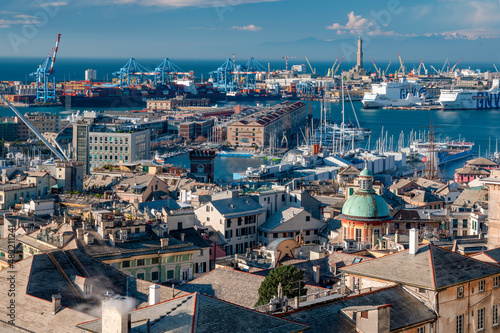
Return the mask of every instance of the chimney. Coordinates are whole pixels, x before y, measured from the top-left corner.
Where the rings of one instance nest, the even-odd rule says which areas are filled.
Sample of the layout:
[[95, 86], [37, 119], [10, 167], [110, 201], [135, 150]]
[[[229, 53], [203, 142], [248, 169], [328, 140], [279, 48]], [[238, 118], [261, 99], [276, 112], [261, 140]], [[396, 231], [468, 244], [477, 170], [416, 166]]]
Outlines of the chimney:
[[394, 241], [397, 245], [400, 241], [400, 236], [398, 231], [396, 231], [394, 239]]
[[113, 234], [109, 234], [110, 245], [113, 246], [115, 246], [115, 235]]
[[185, 240], [185, 234], [183, 233], [181, 233], [181, 241], [184, 242]]
[[55, 294], [53, 295], [52, 296], [52, 312], [54, 316], [58, 311], [61, 306], [61, 295], [59, 294]]
[[320, 267], [319, 265], [315, 265], [314, 267], [313, 265], [313, 278], [316, 284], [319, 284], [320, 280]]
[[133, 310], [126, 307], [129, 307], [125, 298], [122, 299], [113, 298], [104, 300], [102, 302], [102, 324], [101, 333], [128, 333], [131, 328], [131, 323], [129, 310]]
[[151, 285], [149, 288], [149, 305], [154, 305], [160, 302], [160, 295], [161, 291], [160, 290], [160, 286], [156, 285]]
[[83, 237], [83, 229], [81, 228], [77, 228], [76, 233], [77, 239], [82, 239]]
[[161, 248], [163, 248], [168, 247], [169, 243], [169, 238], [161, 238], [160, 240], [161, 244]]
[[409, 232], [409, 254], [412, 255], [416, 255], [416, 254], [418, 250], [418, 233], [416, 229], [414, 228], [412, 228]]

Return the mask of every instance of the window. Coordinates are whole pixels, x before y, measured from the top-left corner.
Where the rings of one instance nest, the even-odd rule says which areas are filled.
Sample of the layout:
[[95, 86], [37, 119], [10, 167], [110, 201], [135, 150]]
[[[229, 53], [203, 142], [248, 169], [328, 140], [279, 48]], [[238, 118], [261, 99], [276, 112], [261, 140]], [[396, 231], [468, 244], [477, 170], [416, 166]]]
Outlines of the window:
[[145, 280], [144, 279], [144, 273], [138, 273], [137, 275], [137, 279]]
[[361, 311], [361, 318], [363, 318], [368, 319], [368, 311]]
[[499, 276], [495, 276], [493, 279], [494, 288], [498, 288], [500, 285], [500, 278]]
[[459, 286], [457, 289], [457, 298], [463, 298], [464, 296], [464, 288], [463, 286]]
[[479, 292], [483, 292], [485, 289], [485, 280], [481, 280], [480, 282], [479, 280]]
[[406, 228], [407, 230], [411, 229], [411, 223], [406, 223]]
[[423, 327], [419, 327], [417, 331], [417, 333], [425, 333], [425, 326], [421, 326]]
[[495, 304], [494, 306], [493, 304], [493, 318], [492, 323], [493, 321], [493, 326], [498, 326], [499, 324], [499, 304]]
[[462, 313], [461, 315], [457, 316], [456, 321], [456, 333], [462, 333], [464, 332], [463, 328], [464, 316]]
[[159, 262], [159, 258], [157, 257], [153, 257], [155, 258], [151, 258], [151, 264], [158, 264]]
[[306, 221], [310, 221], [310, 216], [306, 216]]
[[273, 233], [273, 238], [278, 238], [278, 233]]
[[145, 264], [145, 259], [137, 259], [137, 266], [144, 266]]
[[309, 236], [310, 234], [310, 230], [307, 230], [306, 232], [306, 236]]
[[484, 330], [484, 318], [485, 308], [482, 308], [478, 310], [478, 318], [477, 320], [478, 324], [477, 328], [479, 332], [479, 330]]
[[130, 267], [130, 262], [131, 261], [127, 260], [122, 262], [122, 266], [123, 268]]
[[174, 277], [174, 270], [168, 270], [167, 273], [167, 279], [173, 279]]
[[399, 229], [399, 223], [394, 223], [394, 229], [397, 229], [395, 230]]
[[453, 219], [452, 223], [453, 221], [453, 228], [458, 228], [458, 219]]

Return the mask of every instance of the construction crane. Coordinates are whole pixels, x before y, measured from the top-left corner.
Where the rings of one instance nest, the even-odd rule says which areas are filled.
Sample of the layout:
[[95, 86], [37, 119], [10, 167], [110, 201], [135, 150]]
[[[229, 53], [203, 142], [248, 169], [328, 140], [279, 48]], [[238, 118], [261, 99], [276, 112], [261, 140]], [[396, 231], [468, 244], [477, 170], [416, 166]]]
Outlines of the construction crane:
[[316, 74], [316, 70], [312, 68], [312, 67], [306, 55], [305, 58], [311, 70], [312, 75], [313, 74]]
[[332, 73], [332, 77], [336, 74], [344, 58], [345, 57], [342, 57], [339, 62], [337, 66], [333, 72]]
[[285, 59], [285, 70], [288, 70], [288, 59], [298, 59], [301, 57], [282, 57], [282, 59]]
[[53, 55], [51, 50], [48, 56], [44, 63], [40, 65], [38, 69], [34, 72], [29, 75], [35, 78], [36, 84], [36, 97], [35, 101], [38, 103], [52, 103], [56, 102], [56, 87], [55, 80], [54, 63], [55, 63], [61, 34], [58, 33]]
[[189, 76], [194, 74], [194, 72], [186, 72], [169, 60], [169, 58], [165, 58], [154, 70], [155, 80], [155, 84], [162, 83], [160, 84], [165, 84], [168, 82], [172, 82], [175, 77], [179, 78], [181, 76]]
[[117, 76], [119, 80], [119, 87], [129, 86], [132, 84], [138, 84], [143, 82], [145, 76], [156, 76], [155, 72], [152, 72], [145, 67], [138, 63], [134, 58], [130, 58], [128, 62], [118, 71], [113, 73], [113, 76]]
[[387, 72], [388, 73], [390, 67], [392, 63], [392, 59], [391, 59], [388, 64], [384, 72], [383, 73], [384, 76]]
[[450, 72], [453, 72], [456, 66], [462, 61], [463, 57], [461, 57], [457, 62], [451, 69]]
[[4, 100], [5, 102], [9, 107], [26, 125], [38, 138], [41, 141], [52, 151], [56, 157], [62, 161], [68, 160], [69, 162], [69, 158], [65, 155], [63, 151], [58, 151], [55, 147], [51, 145], [45, 137], [26, 119], [23, 114], [16, 109], [3, 95], [0, 95], [0, 98]]
[[379, 76], [381, 76], [381, 74], [380, 70], [379, 70], [371, 56], [370, 55], [370, 60], [371, 60], [373, 64], [375, 69]]

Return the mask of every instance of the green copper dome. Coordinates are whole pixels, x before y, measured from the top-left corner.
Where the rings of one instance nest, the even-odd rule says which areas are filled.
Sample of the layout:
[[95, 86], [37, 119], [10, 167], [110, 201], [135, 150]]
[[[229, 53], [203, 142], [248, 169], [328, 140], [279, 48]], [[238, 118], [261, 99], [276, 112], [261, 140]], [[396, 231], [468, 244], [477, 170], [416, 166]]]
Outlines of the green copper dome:
[[348, 219], [371, 219], [369, 220], [378, 219], [384, 220], [390, 218], [390, 210], [388, 205], [382, 197], [373, 192], [360, 191], [352, 196], [343, 204], [341, 217]]
[[360, 176], [369, 177], [373, 177], [373, 173], [368, 169], [366, 168], [362, 170], [360, 174]]

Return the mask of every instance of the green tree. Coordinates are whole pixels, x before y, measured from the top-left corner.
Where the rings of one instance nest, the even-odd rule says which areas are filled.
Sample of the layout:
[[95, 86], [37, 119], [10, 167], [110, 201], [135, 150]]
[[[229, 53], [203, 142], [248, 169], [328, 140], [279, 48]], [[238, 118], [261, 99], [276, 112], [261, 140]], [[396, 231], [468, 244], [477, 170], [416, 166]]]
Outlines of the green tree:
[[307, 291], [305, 287], [304, 278], [305, 275], [303, 271], [299, 270], [293, 265], [285, 265], [271, 270], [269, 274], [262, 283], [258, 291], [260, 297], [255, 305], [255, 307], [267, 304], [273, 297], [278, 295], [278, 286], [280, 282], [283, 289], [283, 295], [293, 299], [295, 296], [299, 296], [299, 284], [300, 286], [300, 295], [306, 295]]

